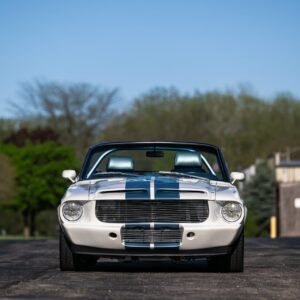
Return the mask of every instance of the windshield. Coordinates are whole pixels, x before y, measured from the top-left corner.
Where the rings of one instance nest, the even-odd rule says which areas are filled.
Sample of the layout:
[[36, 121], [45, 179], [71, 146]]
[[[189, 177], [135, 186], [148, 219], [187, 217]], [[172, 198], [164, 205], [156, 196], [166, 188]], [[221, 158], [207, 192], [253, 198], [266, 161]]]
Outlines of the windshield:
[[192, 147], [160, 146], [152, 146], [142, 147], [138, 145], [127, 147], [123, 145], [120, 147], [101, 147], [92, 151], [87, 158], [82, 175], [82, 179], [95, 179], [105, 177], [146, 175], [153, 176], [153, 175], [186, 177], [219, 180], [224, 180], [224, 175], [222, 171], [220, 160], [215, 149], [199, 149]]

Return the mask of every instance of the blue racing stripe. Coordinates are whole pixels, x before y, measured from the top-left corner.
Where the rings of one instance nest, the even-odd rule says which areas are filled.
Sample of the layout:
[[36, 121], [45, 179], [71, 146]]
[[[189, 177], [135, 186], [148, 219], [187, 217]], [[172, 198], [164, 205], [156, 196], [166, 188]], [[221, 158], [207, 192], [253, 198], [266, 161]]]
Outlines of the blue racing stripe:
[[[180, 245], [181, 237], [179, 242], [155, 242], [154, 245], [154, 249], [163, 249], [161, 248], [168, 249], [179, 249]], [[179, 230], [180, 228], [179, 224], [170, 224], [164, 223], [166, 224], [154, 224], [154, 228], [155, 230], [168, 229]]]
[[[165, 241], [156, 242], [154, 241], [153, 245], [153, 249], [179, 249], [182, 236], [178, 236], [178, 239], [174, 239], [173, 241], [163, 242]], [[151, 243], [149, 242], [138, 242], [125, 240], [124, 245], [126, 249], [132, 249], [136, 248], [143, 249], [151, 249]], [[134, 229], [132, 230], [138, 229], [142, 229], [144, 230], [144, 234], [154, 234], [152, 233], [154, 232], [150, 231], [151, 227], [150, 224], [145, 223], [137, 224], [125, 224], [124, 226], [125, 230], [128, 229]], [[180, 225], [178, 224], [154, 224], [154, 231], [158, 231], [166, 229], [167, 230], [180, 230]], [[155, 234], [151, 239], [150, 235], [150, 240], [155, 236]]]
[[131, 242], [126, 242], [125, 240], [125, 249], [150, 249], [150, 243], [146, 242], [137, 242], [139, 243]]
[[155, 199], [159, 200], [164, 199], [180, 199], [179, 192], [179, 182], [177, 178], [165, 177], [156, 177], [155, 180], [154, 184], [155, 192]]
[[148, 229], [149, 231], [150, 227], [150, 224], [148, 223], [135, 223], [137, 224], [129, 223], [131, 224], [126, 224], [124, 225], [125, 229], [145, 229], [143, 230]]
[[150, 181], [148, 177], [145, 177], [141, 178], [137, 178], [139, 179], [132, 178], [128, 178], [126, 181], [125, 188], [126, 192], [125, 197], [126, 200], [138, 200], [136, 199], [143, 200], [150, 200]]
[[166, 242], [158, 242], [154, 243], [154, 249], [163, 249], [161, 248], [168, 249], [178, 249], [179, 251], [180, 243], [178, 242], [174, 243]]
[[[155, 200], [170, 199], [168, 200], [176, 199], [180, 200], [179, 191], [179, 182], [177, 178], [167, 177], [163, 177], [159, 176], [154, 178], [154, 194]], [[125, 197], [126, 200], [150, 200], [150, 177], [144, 176], [146, 177], [135, 179], [137, 178], [128, 178], [125, 185], [126, 192]], [[124, 245], [126, 249], [132, 249], [136, 248], [143, 249], [150, 249], [151, 244], [148, 242], [131, 242], [125, 240]], [[176, 241], [172, 242], [154, 242], [154, 249], [165, 248], [179, 249], [180, 241]], [[166, 224], [154, 224], [154, 229], [157, 230], [164, 229], [168, 229], [179, 230], [179, 224], [172, 224], [168, 223]], [[125, 229], [142, 229], [146, 230], [146, 231], [150, 229], [150, 224], [141, 223], [137, 224], [125, 224]]]
[[[126, 241], [125, 239], [124, 243], [125, 249], [137, 249], [135, 248], [142, 249], [150, 249], [150, 242], [134, 242]], [[124, 225], [125, 229], [138, 229], [149, 230], [150, 228], [150, 224], [144, 223], [140, 223], [138, 224], [126, 224]]]
[[160, 223], [158, 224], [154, 224], [154, 229], [158, 229], [156, 230], [163, 229], [179, 229], [179, 224], [169, 223]]

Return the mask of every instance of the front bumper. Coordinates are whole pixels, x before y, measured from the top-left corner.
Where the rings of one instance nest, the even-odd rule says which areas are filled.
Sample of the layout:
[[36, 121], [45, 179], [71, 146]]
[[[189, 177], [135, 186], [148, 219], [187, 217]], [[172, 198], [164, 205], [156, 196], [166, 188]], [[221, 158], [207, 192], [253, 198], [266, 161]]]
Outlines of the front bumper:
[[[195, 253], [196, 256], [201, 252], [205, 257], [216, 251], [217, 255], [227, 254], [230, 250], [230, 246], [234, 244], [235, 240], [239, 237], [244, 225], [244, 214], [239, 222], [231, 223], [226, 222], [219, 216], [218, 207], [215, 202], [210, 201], [210, 211], [212, 212], [207, 220], [201, 223], [179, 223], [178, 225], [182, 232], [182, 238], [179, 245], [176, 249], [157, 249], [153, 248], [149, 249], [128, 249], [122, 240], [121, 235], [121, 230], [126, 224], [114, 223], [107, 223], [99, 221], [95, 215], [95, 203], [92, 201], [86, 203], [82, 218], [78, 221], [73, 222], [67, 221], [62, 217], [61, 206], [58, 209], [60, 225], [66, 237], [69, 241], [75, 253], [83, 253], [87, 252], [96, 253], [103, 255], [112, 253], [114, 255], [132, 255], [141, 256], [141, 254], [149, 255], [164, 254], [167, 256], [169, 254], [182, 256], [182, 254], [190, 254]], [[194, 236], [188, 234], [192, 232]]]
[[[211, 248], [226, 247], [232, 244], [238, 236], [242, 229], [243, 225], [241, 224], [228, 224], [227, 226], [198, 224], [180, 224], [183, 230], [182, 240], [179, 247], [179, 250], [198, 250]], [[121, 229], [123, 225], [119, 224], [105, 224], [103, 223], [99, 226], [95, 226], [72, 223], [62, 223], [62, 228], [69, 241], [74, 245], [101, 249], [120, 250], [125, 250], [125, 247], [121, 239]], [[195, 234], [192, 239], [187, 236], [188, 232], [193, 232]], [[114, 233], [117, 237], [112, 238], [110, 233]]]

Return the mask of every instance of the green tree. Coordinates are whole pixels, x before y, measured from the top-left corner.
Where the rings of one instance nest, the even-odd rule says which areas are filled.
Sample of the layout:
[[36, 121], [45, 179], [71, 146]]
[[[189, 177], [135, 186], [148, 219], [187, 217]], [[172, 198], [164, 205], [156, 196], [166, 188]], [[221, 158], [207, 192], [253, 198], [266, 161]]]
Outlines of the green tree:
[[24, 235], [27, 237], [34, 234], [35, 230], [35, 218], [37, 213], [43, 210], [55, 207], [57, 206], [68, 184], [61, 178], [62, 169], [77, 167], [77, 164], [72, 147], [58, 145], [54, 143], [46, 143], [34, 145], [30, 144], [20, 148], [13, 145], [5, 145], [1, 147], [2, 152], [9, 156], [15, 167], [16, 173], [16, 194], [8, 205], [22, 212], [24, 227]]
[[253, 237], [258, 235], [259, 230], [254, 214], [250, 208], [250, 210], [248, 209], [244, 232], [246, 237]]
[[287, 146], [293, 147], [299, 146], [300, 134], [299, 128], [300, 124], [300, 101], [289, 95], [282, 95], [272, 100], [267, 101], [254, 95], [241, 91], [240, 93], [218, 92], [183, 94], [174, 88], [156, 88], [142, 95], [134, 101], [127, 111], [113, 118], [102, 134], [99, 134], [99, 139], [110, 140], [126, 139], [137, 140], [188, 140], [206, 142], [220, 145], [225, 154], [230, 169], [241, 170], [249, 166], [259, 157], [266, 157], [271, 153], [285, 150]]
[[10, 119], [0, 118], [0, 143], [2, 142], [5, 137], [11, 133], [11, 131], [15, 129], [17, 121], [15, 120]]
[[248, 225], [248, 232], [257, 236], [268, 235], [269, 231], [269, 222], [270, 218], [275, 211], [276, 191], [276, 186], [275, 181], [274, 172], [270, 166], [269, 166], [267, 161], [262, 161], [257, 164], [256, 169], [256, 173], [249, 182], [245, 184], [243, 191], [243, 197], [248, 208], [250, 218]]
[[0, 205], [3, 205], [13, 198], [15, 194], [15, 170], [13, 165], [9, 157], [0, 153]]

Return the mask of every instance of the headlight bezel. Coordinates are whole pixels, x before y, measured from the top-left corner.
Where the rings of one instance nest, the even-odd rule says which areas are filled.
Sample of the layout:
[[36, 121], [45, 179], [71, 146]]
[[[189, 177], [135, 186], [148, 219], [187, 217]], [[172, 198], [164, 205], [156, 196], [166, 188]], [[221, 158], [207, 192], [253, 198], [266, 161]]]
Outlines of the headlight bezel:
[[[241, 203], [234, 201], [225, 201], [222, 206], [221, 209], [221, 215], [223, 219], [224, 220], [229, 223], [233, 223], [237, 222], [241, 220], [244, 213], [243, 211], [243, 207]], [[238, 214], [237, 217], [229, 216], [228, 213], [230, 210], [231, 208], [231, 211], [234, 211]], [[227, 215], [226, 212], [226, 208], [227, 210]]]
[[[61, 211], [63, 216], [65, 220], [72, 222], [75, 222], [82, 218], [83, 212], [83, 203], [82, 203], [79, 201], [67, 201], [63, 203]], [[69, 216], [66, 212], [67, 206], [69, 206], [69, 210], [72, 211], [73, 209], [73, 211], [77, 209], [78, 210], [78, 214], [76, 215], [69, 214]]]

